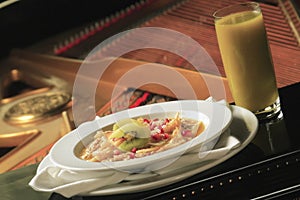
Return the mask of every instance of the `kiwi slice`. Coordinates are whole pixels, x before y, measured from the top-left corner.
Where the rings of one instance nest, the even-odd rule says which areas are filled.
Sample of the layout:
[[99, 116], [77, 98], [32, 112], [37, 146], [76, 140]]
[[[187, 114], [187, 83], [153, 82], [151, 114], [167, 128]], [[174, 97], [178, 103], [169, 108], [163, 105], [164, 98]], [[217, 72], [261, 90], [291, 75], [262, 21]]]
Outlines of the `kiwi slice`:
[[125, 118], [127, 119], [123, 119], [117, 122], [113, 125], [113, 131], [117, 130], [118, 129], [122, 126], [126, 124], [133, 123], [137, 122], [136, 121], [136, 120], [129, 118]]
[[111, 142], [121, 150], [124, 151], [130, 151], [134, 148], [141, 148], [145, 147], [148, 143], [150, 138], [151, 133], [149, 128], [146, 126], [141, 124], [134, 120], [130, 120], [126, 122], [130, 122], [118, 127], [120, 128], [114, 127], [116, 128], [110, 136], [109, 138]]

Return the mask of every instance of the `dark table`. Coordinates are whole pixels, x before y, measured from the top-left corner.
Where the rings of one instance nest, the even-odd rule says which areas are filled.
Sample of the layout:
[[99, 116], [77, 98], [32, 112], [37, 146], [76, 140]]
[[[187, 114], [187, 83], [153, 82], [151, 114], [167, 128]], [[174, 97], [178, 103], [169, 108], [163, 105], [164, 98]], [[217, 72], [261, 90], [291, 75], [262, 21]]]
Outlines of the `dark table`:
[[[116, 200], [121, 199], [168, 199], [172, 200], [187, 199], [292, 199], [300, 199], [300, 114], [300, 82], [279, 89], [282, 109], [282, 117], [270, 121], [260, 122], [259, 126], [259, 130], [254, 139], [249, 145], [237, 154], [228, 160], [210, 169], [179, 182], [160, 188], [152, 190], [130, 194], [115, 195], [107, 196], [92, 196], [88, 197], [78, 196], [69, 199], [79, 200], [110, 199]], [[4, 193], [5, 199], [19, 199], [22, 193], [32, 199], [64, 200], [64, 197], [56, 193], [50, 194], [33, 191], [27, 184], [34, 174], [37, 164], [23, 168], [0, 175], [1, 188], [5, 189]], [[10, 189], [7, 190], [6, 182]]]

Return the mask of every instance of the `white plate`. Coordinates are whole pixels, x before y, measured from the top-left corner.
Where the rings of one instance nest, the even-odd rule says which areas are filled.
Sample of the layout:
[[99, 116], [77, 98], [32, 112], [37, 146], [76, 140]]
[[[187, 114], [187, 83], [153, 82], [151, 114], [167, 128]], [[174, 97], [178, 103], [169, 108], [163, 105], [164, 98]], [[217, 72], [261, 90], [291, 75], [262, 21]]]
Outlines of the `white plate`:
[[[153, 171], [163, 167], [176, 159], [186, 152], [202, 144], [213, 140], [220, 136], [221, 133], [228, 128], [232, 120], [232, 114], [230, 110], [227, 106], [217, 103], [198, 100], [181, 100], [179, 101], [173, 101], [142, 106], [130, 109], [99, 118], [97, 118], [93, 121], [84, 123], [74, 130], [60, 139], [52, 148], [49, 154], [52, 162], [56, 165], [63, 168], [73, 170], [113, 170], [111, 169], [122, 170], [132, 172], [145, 172], [145, 170]], [[190, 118], [203, 121], [206, 128], [201, 134], [192, 140], [176, 147], [165, 151], [153, 154], [149, 156], [124, 161], [110, 162], [88, 162], [81, 159], [75, 155], [83, 146], [88, 144], [92, 139], [97, 130], [108, 126], [120, 120], [127, 118], [135, 118], [141, 116], [145, 116], [150, 118], [173, 117], [176, 112], [179, 112], [182, 118]], [[161, 162], [161, 166], [156, 164]]]
[[[183, 180], [196, 174], [200, 173], [221, 163], [225, 161], [235, 155], [243, 149], [252, 141], [256, 134], [258, 127], [258, 123], [257, 119], [252, 112], [237, 106], [231, 106], [233, 117], [232, 123], [231, 123], [229, 128], [232, 136], [236, 137], [241, 143], [239, 147], [231, 150], [224, 156], [220, 159], [216, 160], [211, 160], [204, 163], [203, 162], [194, 164], [188, 167], [183, 168], [179, 170], [164, 174], [165, 175], [150, 177], [154, 174], [142, 174], [132, 175], [128, 178], [132, 180], [112, 185], [90, 192], [82, 194], [80, 195], [91, 196], [98, 196], [105, 195], [122, 194], [129, 193], [140, 192], [161, 187]], [[43, 159], [43, 160], [38, 167], [37, 172], [39, 173], [43, 168], [51, 166], [56, 166], [51, 161], [48, 155], [47, 157]]]

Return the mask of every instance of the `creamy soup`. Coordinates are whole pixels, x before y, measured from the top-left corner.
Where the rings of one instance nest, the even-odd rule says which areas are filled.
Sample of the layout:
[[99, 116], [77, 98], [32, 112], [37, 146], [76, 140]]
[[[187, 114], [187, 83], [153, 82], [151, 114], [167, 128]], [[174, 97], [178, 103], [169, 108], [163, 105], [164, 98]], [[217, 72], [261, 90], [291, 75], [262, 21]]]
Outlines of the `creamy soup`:
[[205, 126], [202, 121], [198, 121], [193, 119], [181, 118], [180, 117], [178, 112], [173, 118], [160, 118], [150, 119], [141, 117], [136, 119], [125, 119], [114, 124], [111, 130], [102, 131], [98, 131], [91, 142], [81, 151], [80, 156], [81, 159], [94, 162], [111, 161], [120, 161], [143, 157], [172, 148], [189, 141], [203, 132], [205, 128]]

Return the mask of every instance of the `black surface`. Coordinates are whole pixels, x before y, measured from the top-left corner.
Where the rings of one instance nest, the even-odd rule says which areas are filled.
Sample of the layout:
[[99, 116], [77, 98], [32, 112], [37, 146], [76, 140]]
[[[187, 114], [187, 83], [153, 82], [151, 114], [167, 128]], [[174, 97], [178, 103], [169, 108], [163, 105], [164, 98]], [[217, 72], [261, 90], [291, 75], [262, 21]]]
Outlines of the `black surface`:
[[23, 48], [38, 42], [49, 37], [65, 31], [85, 24], [109, 15], [137, 1], [135, 0], [124, 0], [120, 1], [116, 0], [112, 0], [104, 2], [97, 0], [87, 0], [89, 1], [81, 0], [22, 0], [1, 9], [0, 16], [1, 35], [0, 40], [1, 45], [0, 52], [0, 58], [4, 58], [8, 56], [12, 48]]
[[[300, 135], [299, 131], [300, 119], [299, 112], [300, 114], [300, 83], [299, 83], [279, 89], [282, 107], [283, 117], [279, 120], [275, 120], [260, 124], [259, 130], [253, 141], [243, 150], [233, 157], [221, 164], [208, 170], [198, 174], [183, 181], [160, 188], [152, 190], [130, 194], [125, 194], [105, 196], [92, 196], [88, 197], [76, 196], [70, 199], [94, 200], [97, 199], [105, 200], [132, 199], [168, 199], [172, 200], [187, 199], [271, 199], [300, 199]], [[67, 199], [60, 195], [53, 193], [49, 200], [60, 200]]]

